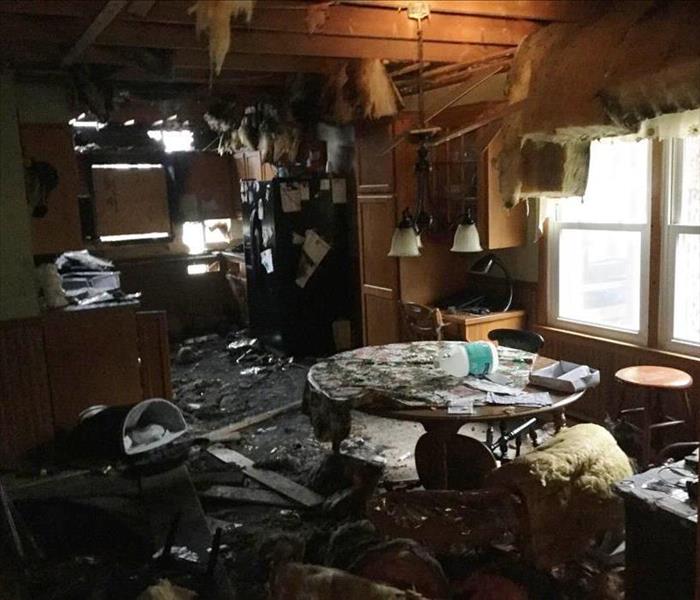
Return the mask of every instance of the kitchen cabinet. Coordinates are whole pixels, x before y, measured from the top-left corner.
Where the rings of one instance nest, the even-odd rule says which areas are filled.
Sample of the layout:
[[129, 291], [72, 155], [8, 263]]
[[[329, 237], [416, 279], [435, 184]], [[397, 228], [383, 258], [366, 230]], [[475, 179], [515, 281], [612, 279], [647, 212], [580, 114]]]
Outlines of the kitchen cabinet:
[[20, 137], [24, 161], [27, 166], [32, 161], [49, 163], [56, 171], [58, 176], [56, 187], [48, 194], [47, 209], [45, 216], [31, 218], [33, 251], [34, 255], [59, 254], [68, 250], [79, 250], [83, 246], [78, 199], [79, 181], [77, 163], [74, 151], [72, 134], [68, 124], [48, 123], [25, 123], [20, 126]]
[[500, 129], [482, 151], [477, 166], [477, 195], [476, 220], [482, 246], [486, 250], [491, 250], [521, 246], [526, 244], [526, 202], [521, 202], [511, 209], [504, 207], [499, 189], [498, 172], [495, 166], [495, 160], [502, 148], [502, 140]]
[[266, 181], [273, 179], [276, 175], [276, 170], [274, 166], [268, 163], [263, 163], [260, 151], [250, 151], [246, 150], [234, 154], [234, 161], [237, 173], [239, 179], [254, 179]]

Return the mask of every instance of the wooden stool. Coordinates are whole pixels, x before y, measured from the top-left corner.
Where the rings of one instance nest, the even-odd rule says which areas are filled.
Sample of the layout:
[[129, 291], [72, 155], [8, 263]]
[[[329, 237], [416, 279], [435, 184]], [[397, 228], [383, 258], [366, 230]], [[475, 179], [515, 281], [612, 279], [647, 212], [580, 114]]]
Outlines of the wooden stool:
[[[615, 380], [624, 386], [618, 418], [633, 414], [641, 416], [641, 426], [634, 426], [641, 435], [641, 446], [640, 467], [645, 470], [656, 457], [652, 451], [652, 436], [654, 432], [680, 426], [686, 426], [689, 432], [694, 435], [694, 415], [687, 392], [694, 382], [690, 375], [678, 369], [656, 366], [634, 366], [621, 369], [615, 373]], [[668, 416], [664, 410], [663, 393], [675, 392], [681, 400], [686, 414], [683, 419]], [[628, 385], [641, 391], [644, 406], [625, 408], [625, 391]]]

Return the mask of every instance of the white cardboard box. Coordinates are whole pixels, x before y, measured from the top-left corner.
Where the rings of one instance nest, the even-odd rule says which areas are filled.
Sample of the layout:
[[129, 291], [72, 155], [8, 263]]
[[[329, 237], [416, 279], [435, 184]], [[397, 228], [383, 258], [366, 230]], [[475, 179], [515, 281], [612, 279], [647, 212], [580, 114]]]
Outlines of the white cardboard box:
[[565, 361], [557, 361], [556, 363], [530, 373], [530, 383], [542, 387], [566, 393], [574, 393], [588, 388], [597, 386], [600, 381], [600, 374], [598, 370], [592, 369], [585, 365], [581, 365]]

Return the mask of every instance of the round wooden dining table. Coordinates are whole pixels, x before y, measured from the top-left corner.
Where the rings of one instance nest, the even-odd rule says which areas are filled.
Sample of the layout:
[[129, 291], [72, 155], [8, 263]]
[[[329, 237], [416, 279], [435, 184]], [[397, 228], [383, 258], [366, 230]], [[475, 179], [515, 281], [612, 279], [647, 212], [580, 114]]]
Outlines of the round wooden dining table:
[[[307, 399], [314, 398], [306, 404], [316, 431], [332, 431], [324, 437], [337, 449], [342, 438], [348, 435], [350, 408], [381, 417], [420, 423], [426, 431], [418, 440], [414, 453], [416, 468], [421, 484], [427, 489], [466, 489], [478, 487], [485, 475], [498, 465], [490, 447], [476, 438], [458, 433], [463, 426], [470, 423], [498, 424], [523, 422], [533, 417], [553, 418], [556, 428], [564, 426], [564, 409], [582, 397], [584, 391], [568, 394], [549, 391], [551, 403], [545, 406], [526, 406], [506, 404], [476, 404], [471, 414], [450, 414], [447, 407], [451, 400], [472, 396], [484, 380], [472, 377], [460, 378], [452, 376], [440, 369], [437, 363], [439, 355], [450, 350], [449, 345], [465, 342], [425, 341], [365, 347], [336, 355], [311, 367], [307, 379]], [[499, 364], [496, 373], [498, 380], [526, 392], [540, 392], [544, 391], [529, 385], [529, 372], [552, 364], [553, 359], [501, 346], [498, 350]], [[348, 415], [345, 427], [325, 426], [338, 415]]]

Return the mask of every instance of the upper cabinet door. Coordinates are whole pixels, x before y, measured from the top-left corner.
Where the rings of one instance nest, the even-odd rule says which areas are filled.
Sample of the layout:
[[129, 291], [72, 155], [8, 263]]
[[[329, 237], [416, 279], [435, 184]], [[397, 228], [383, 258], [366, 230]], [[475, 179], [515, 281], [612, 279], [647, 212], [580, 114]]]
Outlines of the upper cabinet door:
[[484, 249], [495, 249], [526, 245], [526, 204], [523, 200], [510, 209], [504, 207], [499, 188], [499, 178], [495, 163], [495, 159], [502, 150], [502, 139], [500, 129], [483, 151], [480, 160], [477, 177], [478, 192], [477, 217], [477, 225]]
[[[57, 186], [48, 194], [45, 215], [32, 217], [33, 254], [37, 255], [62, 253], [67, 250], [77, 250], [83, 246], [80, 219], [78, 197], [79, 183], [76, 156], [74, 152], [72, 135], [68, 124], [23, 124], [19, 127], [24, 160], [27, 165], [32, 161], [48, 163], [56, 170], [58, 177]], [[27, 179], [27, 194], [31, 194], [30, 188], [35, 185]]]
[[390, 194], [394, 189], [394, 167], [393, 152], [383, 152], [392, 144], [394, 129], [391, 119], [383, 121], [358, 125], [356, 139], [356, 159], [358, 190], [358, 195]]
[[240, 190], [240, 184], [235, 180], [235, 168], [229, 155], [220, 156], [215, 153], [191, 153], [189, 159], [189, 170], [185, 182], [185, 188], [184, 193], [196, 199], [196, 203], [200, 219], [217, 219], [237, 217], [241, 215]]

